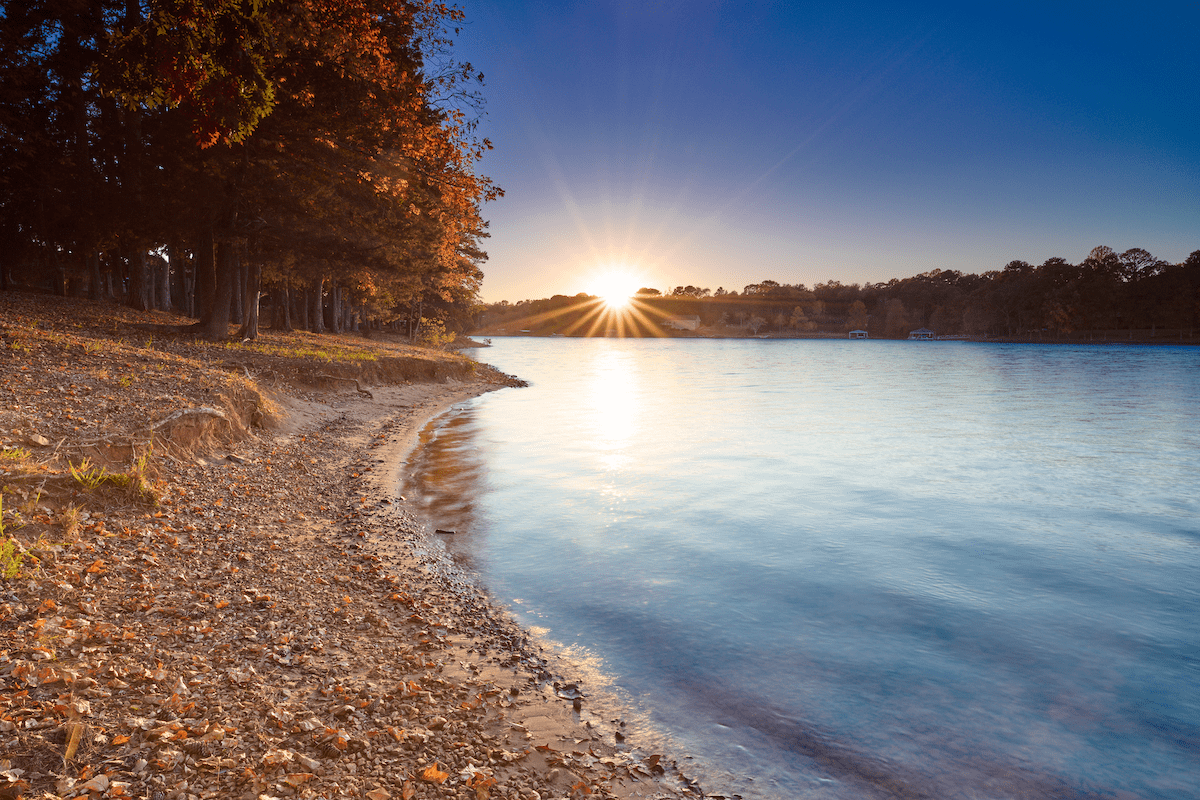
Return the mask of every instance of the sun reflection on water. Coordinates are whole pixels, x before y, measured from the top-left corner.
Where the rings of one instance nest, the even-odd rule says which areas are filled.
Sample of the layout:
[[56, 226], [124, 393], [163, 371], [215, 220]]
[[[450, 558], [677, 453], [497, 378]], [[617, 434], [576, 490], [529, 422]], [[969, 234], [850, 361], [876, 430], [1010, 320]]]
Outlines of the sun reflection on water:
[[629, 446], [637, 431], [639, 423], [638, 376], [634, 360], [629, 353], [611, 351], [600, 356], [598, 366], [590, 383], [588, 397], [591, 426], [595, 433], [595, 439], [602, 453], [601, 458], [607, 468], [614, 469], [628, 465], [631, 455], [622, 451]]

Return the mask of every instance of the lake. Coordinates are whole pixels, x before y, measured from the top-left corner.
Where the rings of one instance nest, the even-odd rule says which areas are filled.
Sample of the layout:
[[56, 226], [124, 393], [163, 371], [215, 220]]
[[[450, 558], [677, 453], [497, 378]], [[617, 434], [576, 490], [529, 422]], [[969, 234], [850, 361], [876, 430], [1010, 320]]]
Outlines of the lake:
[[495, 598], [544, 639], [590, 665], [597, 683], [643, 712], [627, 720], [639, 737], [667, 748], [708, 791], [734, 791], [746, 798], [1198, 798], [1200, 783], [1200, 350], [1180, 347], [1072, 346], [892, 341], [498, 338], [475, 356], [532, 384], [475, 398], [432, 423], [406, 490], [435, 526], [457, 530], [455, 548]]

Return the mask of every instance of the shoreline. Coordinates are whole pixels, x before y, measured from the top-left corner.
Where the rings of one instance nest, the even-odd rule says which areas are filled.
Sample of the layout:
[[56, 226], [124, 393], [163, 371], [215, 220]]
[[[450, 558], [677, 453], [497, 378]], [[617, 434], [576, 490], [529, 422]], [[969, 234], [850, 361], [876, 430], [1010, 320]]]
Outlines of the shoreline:
[[[479, 662], [481, 634], [452, 629], [445, 644], [453, 654], [444, 673], [461, 680], [481, 680], [494, 684], [518, 683], [519, 695], [510, 691], [506, 717], [512, 731], [510, 741], [516, 749], [533, 743], [534, 755], [541, 754], [543, 760], [533, 769], [544, 771], [552, 797], [664, 798], [690, 795], [720, 798], [725, 795], [706, 793], [661, 754], [638, 748], [643, 742], [625, 738], [625, 720], [639, 713], [599, 685], [599, 678], [552, 642], [544, 642], [514, 619], [509, 608], [493, 599], [479, 582], [478, 574], [459, 564], [452, 548], [432, 536], [433, 522], [419, 517], [399, 495], [408, 465], [421, 445], [421, 434], [440, 417], [465, 400], [508, 386], [465, 386], [425, 399], [418, 413], [398, 424], [393, 418], [383, 423], [394, 431], [376, 453], [377, 468], [368, 483], [374, 496], [394, 501], [383, 514], [395, 528], [394, 532], [369, 535], [368, 543], [400, 568], [421, 571], [444, 591], [456, 594], [463, 607], [457, 612], [493, 626], [483, 638], [499, 654]], [[598, 767], [609, 774], [597, 785], [589, 785], [586, 770]]]
[[81, 300], [0, 293], [0, 450], [0, 797], [174, 800], [305, 798], [540, 800], [697, 796], [701, 789], [658, 753], [615, 737], [621, 711], [601, 720], [600, 691], [579, 682], [575, 668], [544, 648], [449, 555], [408, 504], [398, 501], [400, 474], [428, 422], [465, 398], [524, 383], [481, 362], [392, 341], [299, 332], [266, 332], [257, 344], [216, 345], [175, 338], [144, 338], [143, 326], [174, 318]]
[[1, 348], [0, 479], [4, 520], [0, 540], [0, 795], [48, 800], [246, 800], [364, 798], [368, 800], [523, 800], [669, 798], [699, 791], [661, 757], [616, 740], [592, 715], [592, 692], [573, 686], [570, 674], [439, 549], [407, 504], [397, 502], [400, 474], [426, 423], [459, 401], [519, 381], [478, 362], [390, 343], [296, 333], [269, 335], [257, 349], [124, 337], [154, 316], [83, 301], [2, 294]]
[[189, 460], [170, 457], [162, 463], [163, 506], [153, 513], [126, 504], [85, 513], [74, 539], [41, 551], [38, 571], [4, 584], [0, 607], [0, 727], [11, 740], [0, 746], [0, 790], [53, 798], [161, 797], [167, 800], [310, 798], [541, 800], [564, 798], [665, 798], [701, 792], [666, 759], [621, 741], [591, 713], [589, 692], [442, 552], [398, 494], [400, 476], [424, 426], [458, 402], [508, 384], [488, 368], [471, 380], [373, 387], [370, 400], [352, 392], [286, 390], [271, 398], [284, 410], [278, 425], [233, 439]]

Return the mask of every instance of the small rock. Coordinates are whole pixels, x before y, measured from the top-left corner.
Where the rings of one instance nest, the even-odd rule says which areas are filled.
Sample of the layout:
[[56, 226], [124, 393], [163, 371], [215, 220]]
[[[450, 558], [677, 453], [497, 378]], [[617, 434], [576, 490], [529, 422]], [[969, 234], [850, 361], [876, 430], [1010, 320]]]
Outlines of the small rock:
[[33, 433], [25, 435], [24, 440], [27, 445], [39, 447], [48, 447], [51, 445], [51, 441], [47, 438], [39, 434]]

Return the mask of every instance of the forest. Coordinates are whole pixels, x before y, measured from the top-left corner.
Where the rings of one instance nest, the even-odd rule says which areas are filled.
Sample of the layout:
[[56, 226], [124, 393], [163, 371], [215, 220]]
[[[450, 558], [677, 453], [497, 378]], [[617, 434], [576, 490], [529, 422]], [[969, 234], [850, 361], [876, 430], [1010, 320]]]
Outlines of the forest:
[[1192, 252], [1183, 263], [1170, 264], [1137, 247], [1118, 253], [1106, 246], [1097, 246], [1077, 265], [1056, 256], [1037, 266], [1016, 259], [998, 270], [975, 274], [940, 269], [884, 283], [844, 285], [834, 280], [808, 287], [767, 280], [745, 286], [741, 291], [680, 286], [665, 289], [641, 288], [627, 311], [608, 310], [600, 299], [585, 294], [486, 306], [476, 321], [479, 332], [579, 335], [662, 335], [672, 319], [696, 318], [701, 335], [845, 336], [851, 330], [867, 330], [871, 338], [906, 338], [913, 329], [928, 328], [940, 336], [1060, 341], [1128, 339], [1194, 341], [1200, 321], [1200, 250]]
[[422, 328], [463, 328], [477, 304], [487, 227], [480, 208], [503, 192], [475, 168], [491, 144], [477, 134], [483, 76], [453, 56], [453, 38], [464, 22], [462, 10], [431, 0], [24, 0], [0, 5], [0, 290], [18, 288], [118, 302], [143, 310], [175, 310], [198, 320], [190, 329], [209, 339], [257, 336], [261, 304], [275, 328], [338, 331], [389, 326], [416, 335]]

